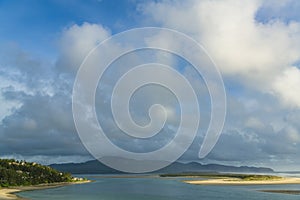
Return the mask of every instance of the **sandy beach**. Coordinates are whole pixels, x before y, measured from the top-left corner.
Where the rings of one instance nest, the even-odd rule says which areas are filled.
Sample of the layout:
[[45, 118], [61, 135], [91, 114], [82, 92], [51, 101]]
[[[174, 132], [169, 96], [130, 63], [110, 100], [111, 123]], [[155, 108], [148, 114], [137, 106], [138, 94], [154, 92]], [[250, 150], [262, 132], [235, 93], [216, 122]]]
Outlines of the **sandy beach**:
[[23, 191], [37, 190], [53, 188], [59, 187], [76, 184], [80, 184], [92, 182], [90, 181], [79, 181], [77, 182], [68, 182], [60, 183], [44, 184], [33, 186], [28, 186], [14, 187], [4, 188], [0, 188], [0, 200], [14, 200], [18, 199], [19, 200], [24, 199], [17, 196], [16, 193]]
[[286, 184], [300, 184], [300, 178], [284, 177], [283, 177], [279, 179], [269, 180], [242, 180], [238, 178], [222, 178], [218, 179], [198, 180], [187, 180], [183, 182], [190, 184], [203, 185], [267, 185]]

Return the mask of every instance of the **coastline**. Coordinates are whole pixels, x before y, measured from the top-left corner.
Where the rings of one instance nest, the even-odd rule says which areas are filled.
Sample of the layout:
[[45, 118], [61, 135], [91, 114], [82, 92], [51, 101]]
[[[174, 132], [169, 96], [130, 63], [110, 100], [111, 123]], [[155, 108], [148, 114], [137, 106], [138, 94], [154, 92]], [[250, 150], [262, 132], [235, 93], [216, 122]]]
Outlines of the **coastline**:
[[0, 200], [19, 200], [23, 199], [24, 200], [24, 198], [19, 197], [16, 193], [24, 191], [39, 190], [47, 189], [65, 186], [77, 184], [82, 184], [92, 182], [89, 180], [87, 180], [85, 181], [68, 182], [56, 183], [44, 184], [29, 186], [21, 186], [4, 188], [0, 188]]
[[296, 195], [300, 195], [300, 190], [259, 190], [260, 192], [275, 193], [285, 194]]
[[217, 179], [211, 178], [213, 179], [199, 180], [188, 180], [182, 181], [189, 184], [200, 185], [276, 185], [295, 184], [300, 184], [300, 178], [288, 177], [283, 177], [279, 179], [269, 180], [243, 180], [236, 178], [221, 178]]
[[[184, 180], [183, 182], [188, 184], [199, 185], [228, 185], [232, 186], [245, 185], [275, 185], [296, 184], [300, 184], [300, 177], [280, 177], [279, 179], [265, 180], [243, 180], [239, 178], [228, 177], [216, 178], [212, 177], [204, 180]], [[91, 182], [93, 181], [87, 180], [88, 181], [66, 182], [58, 183], [44, 184], [29, 186], [12, 187], [4, 188], [0, 188], [0, 200], [24, 200], [25, 198], [20, 197], [16, 194], [19, 192], [33, 190], [40, 190], [53, 188], [71, 185], [78, 184], [82, 184]], [[288, 190], [262, 190], [261, 192], [281, 193], [286, 194], [300, 194], [300, 191]], [[126, 176], [130, 178], [134, 178], [137, 176]], [[105, 177], [108, 178], [113, 178], [111, 177]], [[188, 179], [189, 177], [185, 177]]]

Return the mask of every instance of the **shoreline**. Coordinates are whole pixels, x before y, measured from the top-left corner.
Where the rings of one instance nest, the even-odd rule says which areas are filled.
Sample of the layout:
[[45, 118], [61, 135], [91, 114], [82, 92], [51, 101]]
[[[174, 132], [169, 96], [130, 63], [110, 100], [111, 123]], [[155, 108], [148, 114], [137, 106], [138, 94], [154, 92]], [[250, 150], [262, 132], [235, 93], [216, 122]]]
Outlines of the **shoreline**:
[[38, 190], [48, 189], [66, 186], [70, 185], [79, 184], [90, 183], [91, 181], [89, 180], [85, 180], [87, 181], [68, 182], [54, 183], [47, 184], [43, 184], [30, 186], [20, 186], [4, 188], [0, 188], [0, 200], [23, 200], [26, 198], [19, 197], [17, 194], [17, 193], [25, 191]]
[[274, 193], [285, 194], [296, 195], [300, 195], [300, 190], [257, 190], [261, 192]]
[[[228, 185], [232, 186], [247, 185], [279, 185], [296, 184], [300, 184], [300, 177], [280, 177], [279, 179], [267, 180], [243, 180], [239, 178], [228, 177], [216, 178], [212, 177], [204, 180], [183, 180], [182, 182], [189, 184], [196, 185]], [[4, 188], [0, 188], [0, 200], [25, 200], [25, 198], [20, 197], [17, 193], [25, 191], [38, 190], [48, 189], [60, 187], [77, 184], [81, 184], [93, 182], [89, 180], [85, 180], [87, 181], [68, 182], [56, 183], [44, 184], [29, 186], [21, 186]], [[280, 190], [261, 190], [261, 192], [281, 193], [288, 194], [300, 194], [300, 191]], [[132, 178], [136, 176], [126, 176]], [[112, 178], [111, 176], [106, 178]], [[187, 179], [190, 177], [186, 177]]]
[[288, 177], [282, 177], [281, 179], [267, 180], [242, 180], [237, 178], [233, 178], [227, 177], [229, 178], [224, 177], [226, 178], [221, 178], [215, 179], [215, 178], [203, 180], [187, 180], [183, 181], [184, 183], [196, 185], [237, 185], [235, 186], [242, 185], [277, 185], [296, 184], [300, 184], [300, 178]]

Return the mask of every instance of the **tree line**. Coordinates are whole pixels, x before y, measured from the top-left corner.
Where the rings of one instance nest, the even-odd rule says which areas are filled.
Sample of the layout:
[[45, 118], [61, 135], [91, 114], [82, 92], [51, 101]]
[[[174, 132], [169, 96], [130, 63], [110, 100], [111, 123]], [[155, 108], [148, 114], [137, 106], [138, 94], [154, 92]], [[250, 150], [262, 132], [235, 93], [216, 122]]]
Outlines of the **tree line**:
[[42, 184], [62, 182], [71, 182], [75, 180], [69, 173], [60, 172], [50, 167], [41, 165], [36, 163], [23, 161], [19, 161], [12, 159], [0, 159], [0, 187], [17, 186], [24, 186]]

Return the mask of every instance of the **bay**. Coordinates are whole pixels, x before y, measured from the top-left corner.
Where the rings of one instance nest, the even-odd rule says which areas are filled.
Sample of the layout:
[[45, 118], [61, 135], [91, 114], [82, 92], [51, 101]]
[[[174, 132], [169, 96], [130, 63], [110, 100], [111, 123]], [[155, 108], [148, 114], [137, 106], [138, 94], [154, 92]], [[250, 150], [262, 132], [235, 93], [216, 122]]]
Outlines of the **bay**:
[[94, 175], [85, 175], [83, 176], [94, 181], [90, 183], [74, 185], [42, 190], [29, 191], [18, 193], [19, 196], [34, 200], [53, 200], [51, 199], [62, 200], [70, 199], [77, 200], [81, 199], [88, 200], [159, 200], [192, 200], [196, 199], [215, 200], [255, 200], [259, 199], [266, 200], [300, 200], [300, 195], [268, 193], [258, 191], [260, 190], [272, 190], [276, 189], [281, 190], [300, 190], [300, 185], [278, 185], [234, 186], [214, 186], [192, 185], [184, 183], [181, 180], [187, 180], [187, 178], [167, 178], [136, 176], [138, 177], [126, 177]]

